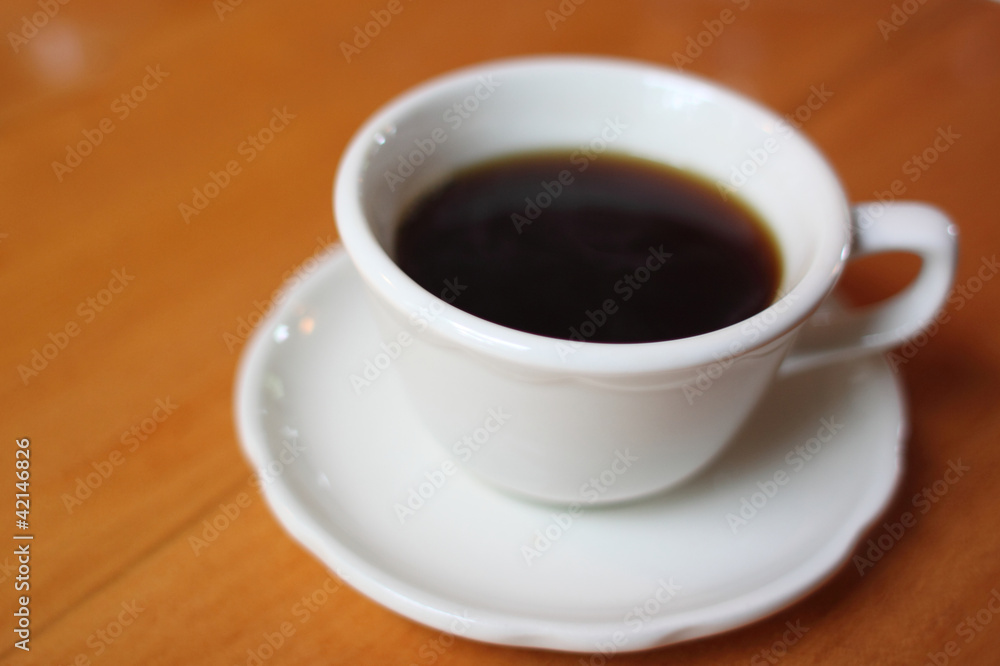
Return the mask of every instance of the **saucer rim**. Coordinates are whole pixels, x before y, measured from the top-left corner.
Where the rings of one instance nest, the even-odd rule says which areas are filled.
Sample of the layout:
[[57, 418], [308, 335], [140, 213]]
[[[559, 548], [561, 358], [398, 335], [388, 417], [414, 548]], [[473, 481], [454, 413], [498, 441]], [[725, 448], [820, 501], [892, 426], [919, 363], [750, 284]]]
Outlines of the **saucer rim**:
[[[260, 492], [284, 531], [342, 580], [382, 606], [413, 621], [444, 632], [492, 644], [583, 653], [597, 653], [596, 642], [605, 640], [623, 628], [619, 619], [581, 622], [532, 617], [530, 612], [511, 612], [465, 606], [447, 597], [419, 587], [368, 562], [323, 527], [306, 500], [281, 474], [273, 482], [263, 487]], [[872, 363], [885, 370], [895, 389], [891, 399], [897, 425], [893, 474], [867, 487], [868, 499], [859, 503], [849, 519], [842, 522], [815, 554], [765, 585], [748, 592], [698, 608], [658, 615], [628, 637], [628, 644], [615, 654], [648, 650], [731, 630], [762, 620], [808, 596], [844, 568], [863, 536], [877, 523], [896, 494], [903, 478], [905, 445], [909, 431], [909, 416], [903, 383], [884, 358], [874, 355], [844, 362], [848, 364]], [[271, 443], [266, 426], [260, 421], [263, 373], [276, 345], [271, 334], [276, 323], [288, 318], [294, 308], [309, 299], [316, 290], [344, 270], [355, 270], [342, 246], [337, 244], [309, 274], [293, 276], [281, 302], [258, 325], [242, 350], [235, 379], [233, 408], [241, 451], [254, 470], [270, 464]]]

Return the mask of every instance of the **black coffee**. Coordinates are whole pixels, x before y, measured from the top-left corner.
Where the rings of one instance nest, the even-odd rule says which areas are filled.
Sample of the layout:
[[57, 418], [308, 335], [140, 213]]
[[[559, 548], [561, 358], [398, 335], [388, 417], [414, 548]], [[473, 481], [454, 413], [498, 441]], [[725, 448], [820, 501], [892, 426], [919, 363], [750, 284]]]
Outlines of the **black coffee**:
[[410, 277], [433, 294], [447, 292], [453, 305], [481, 318], [516, 329], [555, 338], [612, 343], [639, 343], [683, 338], [719, 329], [755, 315], [773, 302], [781, 274], [777, 249], [766, 227], [749, 210], [731, 198], [726, 202], [712, 185], [686, 173], [638, 159], [604, 155], [593, 161], [577, 156], [536, 153], [479, 165], [460, 173], [416, 203], [402, 221], [396, 237], [395, 260]]

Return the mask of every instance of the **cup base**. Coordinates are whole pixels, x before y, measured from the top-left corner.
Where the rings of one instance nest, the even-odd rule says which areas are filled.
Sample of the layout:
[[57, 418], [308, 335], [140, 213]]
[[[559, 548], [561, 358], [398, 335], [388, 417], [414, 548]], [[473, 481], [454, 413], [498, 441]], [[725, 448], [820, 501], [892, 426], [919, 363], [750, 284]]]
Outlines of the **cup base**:
[[[352, 380], [379, 351], [379, 336], [366, 307], [361, 281], [341, 251], [290, 290], [282, 306], [261, 325], [244, 351], [237, 382], [236, 409], [241, 444], [254, 470], [283, 466], [263, 487], [268, 504], [290, 534], [353, 587], [390, 609], [433, 628], [472, 639], [507, 645], [592, 653], [617, 634], [619, 652], [647, 649], [728, 630], [770, 615], [808, 593], [838, 569], [891, 499], [900, 475], [905, 423], [901, 389], [885, 361], [874, 357], [779, 379], [734, 443], [710, 467], [675, 490], [641, 501], [586, 509], [574, 515], [546, 506], [514, 500], [469, 477], [421, 430], [390, 367], [358, 390]], [[657, 604], [645, 623], [623, 621], [633, 607]]]

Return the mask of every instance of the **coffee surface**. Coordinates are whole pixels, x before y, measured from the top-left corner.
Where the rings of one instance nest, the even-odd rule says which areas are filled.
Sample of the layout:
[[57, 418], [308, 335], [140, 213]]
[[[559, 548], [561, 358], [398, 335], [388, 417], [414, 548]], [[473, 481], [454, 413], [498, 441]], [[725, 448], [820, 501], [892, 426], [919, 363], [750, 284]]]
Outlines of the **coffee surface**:
[[714, 186], [687, 173], [638, 159], [604, 154], [593, 160], [567, 154], [520, 155], [464, 170], [414, 204], [398, 226], [394, 258], [405, 273], [433, 294], [447, 293], [454, 306], [479, 317], [512, 328], [554, 338], [611, 343], [636, 343], [677, 339], [716, 330], [751, 317], [773, 303], [780, 278], [780, 258], [769, 231], [755, 215], [731, 197], [725, 202]]

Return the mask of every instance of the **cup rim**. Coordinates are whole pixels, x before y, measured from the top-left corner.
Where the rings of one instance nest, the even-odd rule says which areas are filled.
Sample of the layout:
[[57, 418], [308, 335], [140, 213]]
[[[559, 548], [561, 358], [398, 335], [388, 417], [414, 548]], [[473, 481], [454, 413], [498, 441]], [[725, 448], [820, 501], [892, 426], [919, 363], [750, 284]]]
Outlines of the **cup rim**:
[[[427, 326], [424, 332], [447, 344], [469, 349], [492, 359], [529, 369], [567, 374], [584, 374], [601, 377], [656, 373], [701, 366], [731, 355], [732, 342], [741, 340], [740, 329], [748, 320], [696, 336], [655, 342], [627, 343], [573, 342], [512, 329], [459, 310], [420, 286], [400, 269], [379, 242], [366, 219], [362, 204], [362, 178], [374, 138], [382, 130], [447, 90], [465, 90], [477, 77], [528, 70], [534, 75], [543, 69], [598, 68], [665, 78], [698, 89], [699, 94], [757, 116], [763, 121], [778, 122], [780, 114], [719, 83], [663, 65], [622, 58], [584, 55], [540, 55], [487, 61], [439, 75], [396, 96], [372, 114], [351, 138], [340, 160], [333, 187], [333, 208], [341, 242], [368, 288], [406, 319], [419, 312], [438, 309], [441, 314], [424, 320]], [[843, 221], [839, 233], [818, 234], [816, 254], [802, 277], [776, 301], [753, 317], [778, 316], [778, 322], [756, 337], [752, 344], [739, 347], [739, 356], [764, 347], [799, 327], [818, 307], [836, 283], [851, 248], [850, 212], [845, 191], [836, 173], [823, 153], [798, 129], [792, 128], [788, 138], [797, 140], [824, 173], [817, 174], [834, 191], [841, 208], [838, 217]], [[564, 353], [568, 344], [573, 353]]]

